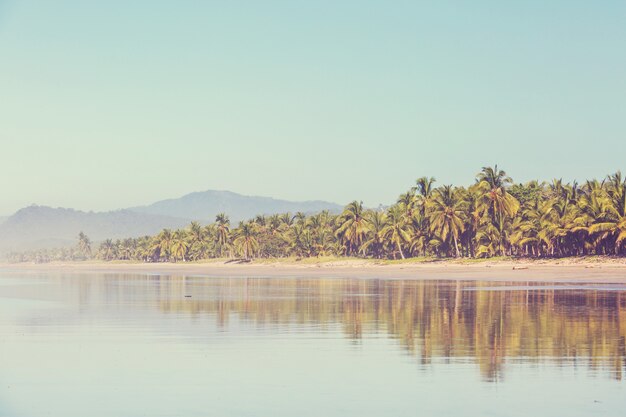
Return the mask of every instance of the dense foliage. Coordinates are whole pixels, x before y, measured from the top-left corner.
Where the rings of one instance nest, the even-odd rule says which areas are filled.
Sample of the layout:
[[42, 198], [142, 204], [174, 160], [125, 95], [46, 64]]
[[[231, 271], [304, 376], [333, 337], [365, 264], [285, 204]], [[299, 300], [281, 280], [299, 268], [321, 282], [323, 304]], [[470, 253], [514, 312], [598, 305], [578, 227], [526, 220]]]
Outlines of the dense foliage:
[[416, 186], [400, 196], [395, 204], [386, 209], [370, 210], [357, 201], [348, 204], [340, 215], [323, 212], [308, 216], [302, 213], [260, 216], [232, 227], [226, 214], [218, 215], [214, 223], [205, 226], [193, 221], [186, 229], [176, 230], [163, 229], [158, 235], [113, 241], [105, 239], [95, 251], [88, 237], [81, 233], [78, 247], [69, 249], [47, 250], [12, 255], [12, 260], [37, 262], [97, 258], [105, 260], [139, 260], [147, 262], [182, 261], [230, 257], [252, 258], [337, 256], [353, 256], [386, 259], [395, 259], [420, 256], [451, 257], [491, 257], [495, 256], [552, 257], [590, 255], [624, 255], [626, 238], [626, 182], [619, 171], [601, 181], [590, 180], [581, 185], [577, 183], [565, 184], [559, 179], [548, 183], [531, 182], [513, 185], [510, 177], [496, 167], [484, 167], [473, 185], [466, 188], [447, 185], [435, 187], [435, 179], [424, 177], [417, 180]]

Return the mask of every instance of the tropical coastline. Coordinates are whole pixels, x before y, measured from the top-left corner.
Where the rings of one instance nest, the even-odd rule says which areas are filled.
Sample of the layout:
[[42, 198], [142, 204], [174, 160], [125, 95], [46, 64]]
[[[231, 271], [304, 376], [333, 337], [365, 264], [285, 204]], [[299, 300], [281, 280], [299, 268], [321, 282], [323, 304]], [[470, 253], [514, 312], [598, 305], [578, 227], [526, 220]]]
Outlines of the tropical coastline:
[[626, 408], [626, 87], [626, 55], [626, 2], [360, 1], [160, 2], [0, 1], [2, 192], [0, 200], [0, 417], [221, 416], [323, 417], [440, 416], [624, 417]]
[[217, 277], [309, 277], [332, 278], [395, 279], [439, 280], [459, 280], [529, 282], [626, 283], [626, 259], [603, 257], [577, 257], [570, 258], [542, 260], [524, 259], [493, 259], [477, 262], [471, 262], [459, 260], [409, 260], [402, 262], [383, 262], [374, 260], [343, 258], [321, 258], [316, 260], [270, 259], [239, 263], [221, 259], [217, 260], [197, 262], [177, 262], [146, 263], [129, 261], [107, 262], [90, 261], [76, 262], [52, 262], [43, 264], [23, 263], [8, 263], [0, 264], [0, 270], [8, 270], [16, 272], [79, 273], [83, 274], [100, 273], [154, 274]]
[[106, 239], [96, 247], [86, 233], [80, 230], [76, 247], [13, 253], [7, 259], [17, 262], [40, 262], [85, 260], [163, 262], [200, 261], [219, 258], [268, 259], [294, 257], [312, 259], [327, 256], [345, 256], [360, 259], [387, 260], [407, 260], [412, 258], [461, 259], [483, 259], [503, 257], [542, 259], [594, 256], [626, 256], [626, 180], [619, 170], [601, 180], [588, 180], [582, 185], [555, 179], [550, 182], [532, 181], [519, 185], [497, 166], [483, 167], [470, 187], [445, 185], [435, 187], [436, 180], [432, 177], [419, 177], [413, 187], [399, 196], [394, 204], [386, 208], [367, 209], [360, 200], [349, 203], [339, 215], [326, 210], [318, 213], [302, 213], [262, 214], [233, 226], [227, 213], [219, 213], [210, 225], [193, 220], [186, 229], [164, 229], [156, 235], [114, 240]]

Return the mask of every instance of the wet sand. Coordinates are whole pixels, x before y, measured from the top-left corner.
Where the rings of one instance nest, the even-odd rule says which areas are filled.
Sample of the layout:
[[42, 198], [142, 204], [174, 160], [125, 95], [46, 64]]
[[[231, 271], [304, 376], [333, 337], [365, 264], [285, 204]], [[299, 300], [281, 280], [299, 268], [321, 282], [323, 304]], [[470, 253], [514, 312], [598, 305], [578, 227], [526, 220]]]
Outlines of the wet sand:
[[598, 262], [597, 260], [587, 261], [575, 260], [529, 261], [502, 261], [469, 263], [465, 264], [453, 261], [386, 264], [360, 260], [351, 260], [315, 263], [275, 262], [268, 261], [256, 263], [239, 264], [219, 262], [193, 263], [122, 263], [88, 262], [34, 264], [0, 264], [0, 271], [30, 272], [89, 273], [130, 273], [219, 277], [304, 277], [383, 279], [479, 280], [486, 281], [547, 282], [612, 283], [626, 284], [626, 260], [621, 259]]

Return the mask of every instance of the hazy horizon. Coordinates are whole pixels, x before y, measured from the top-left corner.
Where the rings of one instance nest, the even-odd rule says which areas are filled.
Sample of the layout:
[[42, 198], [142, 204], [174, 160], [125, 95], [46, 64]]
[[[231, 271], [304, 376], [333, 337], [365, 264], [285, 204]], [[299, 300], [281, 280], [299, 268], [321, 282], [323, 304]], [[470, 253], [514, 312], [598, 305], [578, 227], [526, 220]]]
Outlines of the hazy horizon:
[[625, 167], [626, 95], [626, 2], [610, 1], [597, 4], [570, 1], [507, 3], [480, 1], [469, 4], [446, 2], [319, 2], [294, 4], [283, 0], [238, 5], [226, 3], [82, 2], [0, 2], [0, 160], [1, 216], [32, 204], [100, 211], [140, 205], [211, 188], [293, 201], [322, 200], [343, 204], [356, 198], [369, 206], [391, 203], [421, 176], [435, 176], [440, 184], [468, 185], [482, 166], [499, 164], [515, 181], [600, 178]]

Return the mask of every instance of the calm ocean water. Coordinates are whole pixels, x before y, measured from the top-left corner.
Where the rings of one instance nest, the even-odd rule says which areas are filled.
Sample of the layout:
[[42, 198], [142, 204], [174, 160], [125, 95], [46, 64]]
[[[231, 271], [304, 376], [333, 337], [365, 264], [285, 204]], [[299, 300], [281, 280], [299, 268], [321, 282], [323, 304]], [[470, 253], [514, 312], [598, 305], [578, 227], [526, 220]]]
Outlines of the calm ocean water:
[[402, 280], [213, 278], [156, 275], [27, 273], [0, 272], [0, 416], [418, 416], [626, 416], [626, 286], [594, 284], [538, 284], [455, 281], [406, 281]]

